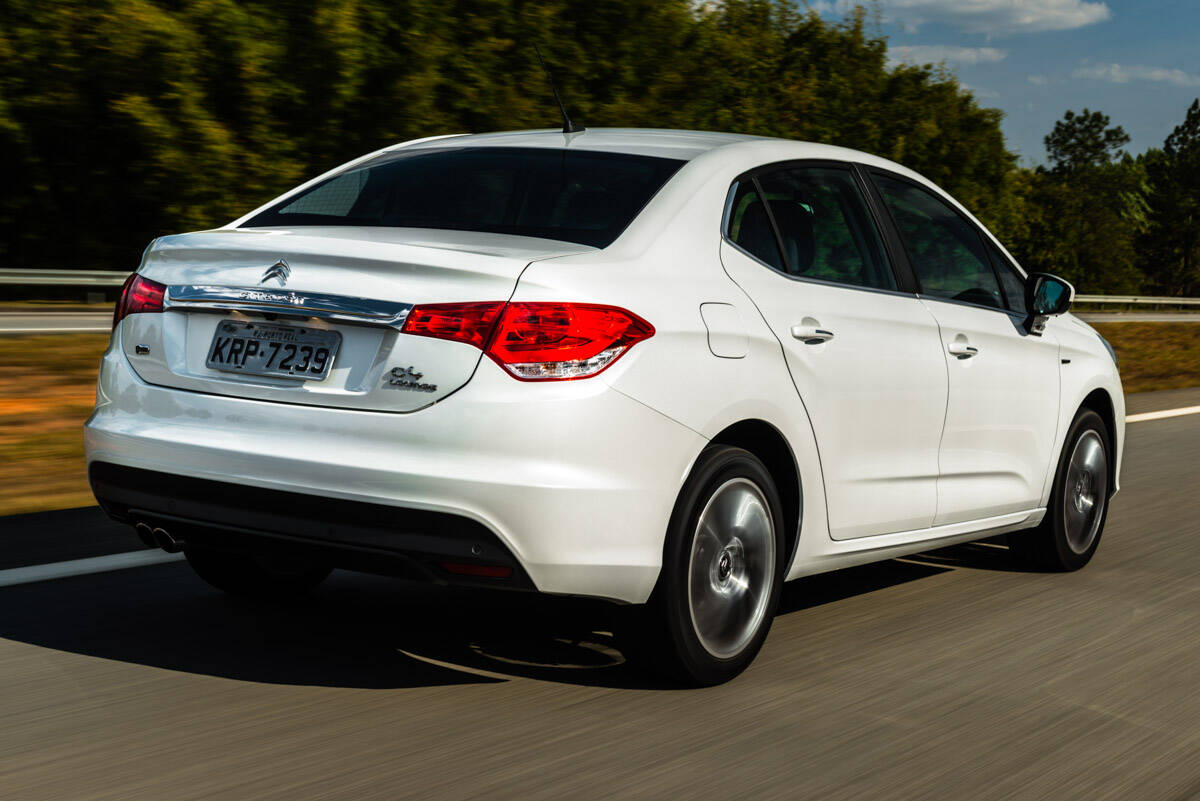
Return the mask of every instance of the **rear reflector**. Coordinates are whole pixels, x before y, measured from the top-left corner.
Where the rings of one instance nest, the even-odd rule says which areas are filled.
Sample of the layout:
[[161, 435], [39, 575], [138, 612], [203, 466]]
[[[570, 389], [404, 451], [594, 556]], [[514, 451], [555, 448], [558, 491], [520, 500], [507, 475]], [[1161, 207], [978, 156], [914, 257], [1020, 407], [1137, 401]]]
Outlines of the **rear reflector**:
[[566, 380], [590, 377], [607, 368], [634, 345], [654, 334], [654, 327], [633, 313], [614, 306], [560, 302], [478, 303], [434, 304], [414, 307], [402, 330], [406, 333], [465, 342], [485, 350], [488, 356], [518, 379], [531, 381]]
[[127, 278], [123, 286], [121, 296], [114, 310], [113, 323], [114, 330], [120, 321], [131, 314], [142, 313], [159, 313], [163, 311], [163, 302], [166, 286], [145, 278], [135, 272]]
[[514, 570], [508, 566], [464, 563], [440, 562], [441, 567], [451, 574], [491, 578], [509, 578]]

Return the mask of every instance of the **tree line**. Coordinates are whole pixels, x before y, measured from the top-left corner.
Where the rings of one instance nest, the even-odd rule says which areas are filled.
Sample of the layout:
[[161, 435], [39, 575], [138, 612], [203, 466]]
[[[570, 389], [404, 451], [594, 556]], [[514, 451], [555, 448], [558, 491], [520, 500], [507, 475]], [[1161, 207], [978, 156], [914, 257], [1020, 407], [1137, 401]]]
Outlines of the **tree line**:
[[69, 3], [0, 0], [0, 267], [131, 268], [145, 244], [157, 235], [220, 225], [304, 179], [384, 144], [427, 135], [553, 126], [558, 115], [532, 47], [539, 45], [573, 114], [582, 124], [720, 130], [833, 143], [874, 153], [912, 167], [949, 190], [988, 225], [1028, 268], [1058, 272], [1086, 292], [1200, 292], [1200, 104], [1162, 146], [1135, 157], [1122, 151], [1129, 138], [1100, 112], [1068, 113], [1047, 137], [1048, 164], [1037, 169], [1022, 167], [1004, 143], [1001, 111], [984, 107], [942, 66], [889, 63], [886, 41], [868, 7], [831, 22], [789, 0], [320, 0], [93, 0]]

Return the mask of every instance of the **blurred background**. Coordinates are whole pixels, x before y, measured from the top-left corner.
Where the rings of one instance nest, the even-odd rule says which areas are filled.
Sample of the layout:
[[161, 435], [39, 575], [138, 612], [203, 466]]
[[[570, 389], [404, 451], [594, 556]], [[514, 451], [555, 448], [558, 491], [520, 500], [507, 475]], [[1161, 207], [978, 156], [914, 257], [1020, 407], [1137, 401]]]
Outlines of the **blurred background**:
[[[0, 0], [0, 718], [0, 797], [26, 799], [394, 798], [713, 798], [1186, 799], [1199, 797], [1196, 567], [1200, 544], [1200, 416], [1174, 414], [1200, 409], [1200, 5], [1192, 0], [75, 0]], [[744, 678], [718, 689], [678, 693], [624, 666], [609, 631], [572, 606], [548, 612], [538, 597], [478, 598], [339, 572], [310, 604], [244, 605], [212, 593], [179, 564], [151, 562], [127, 527], [106, 521], [85, 483], [81, 425], [90, 412], [113, 299], [152, 238], [223, 224], [310, 177], [391, 142], [439, 134], [558, 126], [558, 111], [532, 49], [539, 45], [573, 118], [582, 125], [707, 129], [819, 141], [863, 150], [906, 164], [947, 189], [984, 221], [1026, 268], [1061, 274], [1083, 294], [1075, 309], [1115, 345], [1132, 416], [1121, 484], [1097, 559], [1084, 571], [1058, 577], [1015, 569], [1002, 542], [984, 541], [790, 583], [766, 648]]]
[[[240, 0], [102, 0], [74, 3], [0, 0], [0, 331], [0, 506], [0, 515], [91, 504], [83, 476], [80, 425], [90, 409], [96, 361], [106, 342], [103, 315], [146, 244], [160, 235], [221, 225], [309, 177], [388, 143], [437, 134], [557, 126], [557, 111], [532, 47], [539, 44], [574, 118], [589, 126], [629, 126], [721, 130], [833, 143], [896, 159], [948, 189], [989, 226], [1027, 269], [1058, 273], [1085, 294], [1189, 297], [1200, 290], [1200, 105], [1190, 98], [1190, 73], [1162, 85], [1153, 126], [1139, 113], [1137, 153], [1122, 125], [1099, 108], [1068, 107], [1077, 97], [1097, 99], [1074, 84], [1055, 89], [1046, 64], [1005, 92], [969, 88], [1002, 67], [1008, 51], [957, 18], [962, 8], [940, 0], [897, 0], [893, 3], [655, 0], [457, 0], [322, 0], [313, 3]], [[1104, 329], [1124, 359], [1127, 391], [1200, 385], [1200, 328], [1132, 316]], [[1104, 30], [1109, 6], [1086, 0], [1050, 0], [1039, 12], [1003, 2], [976, 3], [1008, 36], [1079, 36], [1075, 29]], [[1126, 74], [1110, 71], [1107, 98], [1128, 107]], [[116, 271], [92, 284], [51, 277], [58, 270]], [[1045, 122], [1045, 104], [1058, 106], [1056, 122]], [[987, 103], [1004, 99], [1007, 113]]]
[[[1200, 107], [1188, 97], [1188, 72], [1146, 135], [1133, 153], [1121, 119], [1065, 104], [1097, 94], [1066, 91], [1038, 99], [1041, 108], [1057, 100], [1059, 120], [1029, 138], [1025, 116], [1013, 142], [1006, 141], [995, 89], [969, 89], [954, 72], [1004, 67], [1002, 47], [889, 45], [889, 37], [944, 42], [946, 36], [913, 36], [895, 24], [898, 9], [922, 2], [811, 4], [781, 0], [608, 0], [604, 2], [496, 0], [322, 0], [318, 2], [264, 2], [253, 0], [95, 0], [75, 3], [2, 0], [0, 15], [0, 265], [25, 268], [133, 269], [144, 246], [156, 236], [222, 224], [316, 173], [385, 144], [435, 134], [544, 127], [557, 124], [555, 107], [531, 48], [540, 45], [574, 116], [588, 126], [633, 126], [720, 130], [840, 144], [897, 160], [946, 188], [986, 223], [1024, 265], [1061, 274], [1083, 293], [1190, 295], [1198, 292]], [[1108, 8], [1102, 3], [1052, 0], [1045, 10]], [[1005, 99], [1012, 115], [1038, 84]], [[1126, 19], [1089, 27], [1094, 32], [1130, 22]], [[1041, 33], [1043, 47], [1055, 47], [1053, 34]], [[1148, 138], [1165, 127], [1165, 142]]]

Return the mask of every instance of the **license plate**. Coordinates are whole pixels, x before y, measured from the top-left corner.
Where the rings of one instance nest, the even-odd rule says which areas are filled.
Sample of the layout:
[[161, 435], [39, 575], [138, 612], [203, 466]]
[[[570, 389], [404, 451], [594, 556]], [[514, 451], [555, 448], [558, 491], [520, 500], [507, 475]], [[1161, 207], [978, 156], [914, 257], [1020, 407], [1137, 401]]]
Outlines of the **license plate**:
[[219, 323], [208, 352], [206, 366], [213, 369], [253, 375], [310, 380], [323, 380], [328, 375], [341, 341], [340, 334], [335, 331], [284, 325], [224, 321]]

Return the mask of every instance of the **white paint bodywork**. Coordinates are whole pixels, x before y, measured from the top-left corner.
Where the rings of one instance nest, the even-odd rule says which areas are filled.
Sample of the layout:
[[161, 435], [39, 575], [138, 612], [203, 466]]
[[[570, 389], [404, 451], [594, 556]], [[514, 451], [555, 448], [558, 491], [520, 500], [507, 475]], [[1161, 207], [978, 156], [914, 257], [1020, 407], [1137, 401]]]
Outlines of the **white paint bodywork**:
[[[727, 272], [754, 300], [773, 337], [781, 343], [795, 390], [790, 401], [806, 412], [814, 431], [823, 474], [830, 535], [840, 540], [932, 526], [937, 504], [938, 448], [946, 407], [946, 371], [937, 325], [922, 302], [911, 294], [850, 289], [822, 283], [799, 281], [768, 268], [725, 241], [720, 256]], [[827, 329], [835, 336], [822, 344], [807, 344], [792, 336], [792, 326]]]
[[[139, 272], [160, 283], [253, 285], [282, 250], [294, 267], [290, 288], [412, 303], [471, 300], [570, 301], [619, 305], [650, 321], [656, 332], [593, 379], [545, 383], [517, 382], [472, 346], [361, 328], [346, 334], [344, 373], [308, 387], [208, 374], [201, 352], [218, 317], [178, 311], [126, 317], [103, 358], [96, 409], [86, 428], [87, 458], [202, 478], [461, 514], [487, 525], [513, 551], [539, 590], [644, 603], [658, 578], [665, 532], [678, 493], [700, 451], [726, 428], [747, 419], [766, 422], [784, 437], [796, 461], [802, 505], [789, 579], [1034, 525], [1042, 517], [1066, 428], [1089, 392], [1104, 391], [1114, 410], [1118, 472], [1125, 406], [1116, 367], [1095, 332], [1070, 315], [1050, 319], [1043, 338], [1021, 336], [1009, 314], [898, 293], [872, 292], [787, 279], [726, 242], [720, 233], [728, 190], [739, 174], [761, 165], [799, 159], [833, 160], [887, 168], [948, 196], [904, 167], [855, 151], [809, 143], [691, 132], [604, 130], [570, 134], [535, 132], [443, 138], [396, 146], [417, 148], [475, 146], [565, 147], [670, 156], [688, 160], [615, 242], [605, 249], [520, 237], [406, 229], [237, 229], [250, 214], [219, 230], [159, 239], [147, 252]], [[373, 387], [374, 376], [397, 364], [446, 375], [437, 397], [383, 396]], [[791, 326], [817, 323], [836, 332], [825, 345], [805, 345], [789, 335]], [[980, 355], [964, 363], [946, 355], [946, 345], [961, 334], [979, 346]], [[133, 352], [137, 343], [151, 346], [148, 358]]]

